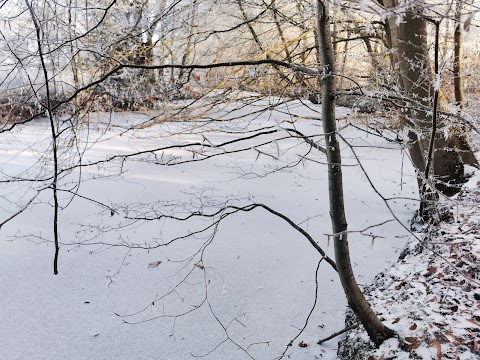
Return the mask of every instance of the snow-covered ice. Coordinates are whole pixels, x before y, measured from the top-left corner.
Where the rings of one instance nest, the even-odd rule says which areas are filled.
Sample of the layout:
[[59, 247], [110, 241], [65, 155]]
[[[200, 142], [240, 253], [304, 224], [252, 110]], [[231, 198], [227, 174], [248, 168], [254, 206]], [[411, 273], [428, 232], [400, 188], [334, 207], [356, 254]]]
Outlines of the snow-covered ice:
[[[205, 355], [204, 359], [277, 359], [303, 326], [315, 299], [315, 271], [320, 257], [307, 240], [283, 220], [261, 209], [232, 214], [221, 221], [213, 239], [210, 231], [177, 240], [168, 246], [160, 246], [173, 238], [189, 234], [210, 223], [212, 219], [133, 221], [126, 218], [143, 214], [156, 217], [160, 212], [184, 216], [196, 209], [211, 213], [223, 203], [241, 206], [254, 202], [261, 202], [289, 217], [307, 231], [333, 258], [333, 250], [327, 235], [331, 233], [328, 205], [325, 156], [282, 128], [294, 128], [323, 145], [321, 121], [315, 107], [309, 109], [296, 100], [243, 118], [236, 118], [266, 105], [256, 103], [237, 109], [236, 103], [220, 111], [231, 121], [209, 123], [198, 121], [151, 124], [146, 115], [128, 113], [92, 116], [88, 129], [79, 130], [83, 163], [99, 161], [113, 155], [144, 151], [143, 155], [74, 170], [62, 176], [60, 199], [61, 206], [59, 228], [61, 240], [59, 275], [52, 275], [52, 195], [50, 189], [43, 190], [27, 210], [3, 226], [0, 233], [0, 359], [10, 360], [103, 359], [187, 359]], [[407, 232], [395, 221], [358, 166], [348, 146], [342, 145], [344, 153], [344, 185], [352, 258], [359, 283], [365, 284], [396, 260], [406, 241]], [[409, 161], [399, 145], [348, 125], [348, 110], [339, 108], [341, 135], [351, 143], [376, 187], [389, 201], [399, 219], [407, 224], [416, 205], [415, 181]], [[39, 183], [14, 182], [2, 184], [2, 221], [17, 211], [51, 180], [51, 164], [45, 154], [50, 144], [48, 122], [38, 121], [1, 135], [0, 154], [2, 181], [14, 176], [47, 178]], [[334, 271], [323, 261], [318, 272], [318, 300], [305, 331], [287, 351], [291, 359], [336, 359], [337, 340], [316, 346], [316, 341], [344, 327], [345, 299]], [[272, 129], [280, 130], [220, 148], [214, 146], [177, 148], [150, 153], [145, 150], [190, 143], [219, 144], [239, 137]], [[63, 164], [74, 162], [72, 147], [62, 147]], [[200, 162], [203, 153], [222, 154]], [[123, 131], [125, 127], [144, 123], [134, 131]], [[93, 199], [112, 208], [107, 208], [86, 199]], [[301, 340], [310, 345], [304, 348], [297, 345]], [[83, 181], [79, 189], [75, 187], [80, 176]], [[382, 226], [361, 230], [384, 221]], [[257, 148], [236, 153], [242, 147]], [[162, 164], [184, 163], [172, 166]]]

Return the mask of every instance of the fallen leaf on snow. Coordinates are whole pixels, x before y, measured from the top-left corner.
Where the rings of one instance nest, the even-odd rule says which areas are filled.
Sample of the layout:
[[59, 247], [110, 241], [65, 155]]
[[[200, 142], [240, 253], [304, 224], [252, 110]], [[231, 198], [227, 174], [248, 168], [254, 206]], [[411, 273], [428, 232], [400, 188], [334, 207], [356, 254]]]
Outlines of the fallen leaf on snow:
[[148, 268], [154, 268], [158, 267], [161, 263], [161, 261], [156, 261], [152, 262], [148, 264]]
[[457, 312], [459, 307], [457, 306], [459, 305], [455, 305], [451, 307], [450, 306], [450, 310], [453, 312]]
[[468, 321], [480, 327], [480, 323], [479, 323], [472, 319], [468, 319], [467, 317], [466, 321]]
[[472, 342], [471, 350], [473, 353], [480, 354], [480, 340], [476, 340]]
[[404, 344], [403, 346], [405, 350], [410, 352], [420, 347], [421, 343], [416, 337], [405, 337], [404, 340]]
[[434, 266], [430, 266], [427, 268], [427, 272], [423, 275], [427, 277], [430, 276], [436, 272], [437, 268]]
[[429, 343], [429, 347], [436, 347], [437, 351], [437, 360], [442, 360], [442, 351], [440, 343], [436, 338]]

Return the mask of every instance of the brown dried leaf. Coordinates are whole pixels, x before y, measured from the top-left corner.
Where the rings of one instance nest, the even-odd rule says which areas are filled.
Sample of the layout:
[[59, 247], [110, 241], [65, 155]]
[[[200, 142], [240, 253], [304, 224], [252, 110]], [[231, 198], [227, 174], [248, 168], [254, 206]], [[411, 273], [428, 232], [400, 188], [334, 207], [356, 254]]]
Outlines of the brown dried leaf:
[[479, 323], [472, 319], [465, 319], [468, 321], [474, 324], [475, 324], [475, 325], [480, 327], [480, 323]]
[[437, 350], [437, 360], [442, 360], [442, 351], [440, 342], [436, 339], [434, 339], [427, 345], [430, 347], [431, 347], [435, 346]]
[[308, 344], [303, 341], [300, 341], [298, 345], [300, 347], [304, 348], [308, 346]]
[[451, 343], [455, 344], [455, 342], [459, 344], [464, 344], [464, 339], [460, 338], [462, 337], [456, 337], [458, 336], [454, 335], [452, 331], [449, 330], [445, 332], [445, 335], [454, 339]]
[[400, 317], [398, 317], [391, 323], [394, 324], [395, 324], [399, 322], [400, 321]]
[[415, 337], [405, 337], [403, 346], [404, 350], [411, 352], [412, 351], [420, 347], [421, 342]]
[[402, 286], [406, 285], [406, 282], [405, 281], [401, 281], [398, 285], [395, 286], [395, 290], [400, 290]]
[[476, 354], [480, 354], [480, 340], [474, 340], [472, 343], [471, 347], [471, 351]]
[[197, 267], [203, 270], [204, 269], [204, 265], [200, 262], [196, 264], [196, 268]]
[[437, 268], [435, 266], [431, 266], [427, 268], [427, 272], [423, 275], [427, 277], [430, 276], [436, 272]]
[[415, 323], [412, 325], [411, 325], [409, 329], [412, 330], [412, 331], [417, 329], [417, 324]]
[[153, 261], [155, 262], [148, 263], [148, 268], [154, 268], [158, 267], [161, 263], [161, 261]]

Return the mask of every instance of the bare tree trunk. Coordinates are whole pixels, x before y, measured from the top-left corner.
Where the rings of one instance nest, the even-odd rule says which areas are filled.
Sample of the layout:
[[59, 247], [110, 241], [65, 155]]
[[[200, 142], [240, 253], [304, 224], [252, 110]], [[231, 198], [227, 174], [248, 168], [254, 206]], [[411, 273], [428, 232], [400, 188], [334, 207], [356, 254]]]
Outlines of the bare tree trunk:
[[43, 73], [46, 92], [46, 104], [41, 106], [46, 109], [49, 120], [52, 139], [52, 148], [54, 171], [51, 186], [53, 192], [54, 208], [53, 231], [55, 250], [54, 260], [53, 264], [54, 270], [54, 275], [58, 274], [59, 239], [58, 228], [59, 207], [58, 196], [58, 157], [57, 138], [58, 136], [51, 104], [51, 98], [48, 73], [43, 51], [43, 35], [40, 22], [31, 4], [28, 0], [24, 0], [29, 10], [33, 24], [34, 24], [36, 35], [36, 41], [38, 49], [38, 54], [41, 65], [41, 72]]
[[74, 51], [73, 45], [74, 43], [73, 42], [75, 37], [73, 24], [75, 23], [76, 19], [72, 19], [72, 0], [70, 0], [68, 6], [68, 28], [70, 41], [71, 63], [73, 78], [75, 90], [79, 88], [78, 70], [76, 60], [76, 55]]
[[[464, 80], [462, 72], [463, 42], [463, 30], [462, 32], [463, 25], [461, 21], [461, 16], [463, 4], [463, 0], [457, 0], [457, 4], [455, 16], [454, 47], [454, 62], [453, 69], [454, 83], [455, 103], [460, 109], [464, 110], [465, 106], [464, 89]], [[458, 151], [464, 163], [479, 168], [480, 166], [475, 156], [468, 143], [468, 138], [465, 130], [458, 134], [451, 138], [451, 141]]]
[[462, 39], [462, 26], [461, 20], [462, 0], [458, 0], [457, 3], [455, 18], [454, 47], [454, 63], [453, 67], [454, 83], [455, 99], [456, 105], [460, 107], [463, 111], [464, 107], [464, 91], [462, 69], [462, 46], [463, 48]]
[[[187, 43], [185, 49], [181, 62], [182, 65], [186, 65], [189, 58], [191, 54], [194, 50], [196, 45], [194, 41], [193, 41], [196, 18], [197, 10], [197, 4], [195, 0], [192, 4], [191, 18], [188, 26], [189, 32], [187, 39]], [[182, 87], [184, 84], [184, 69], [180, 69], [177, 82], [179, 87]]]
[[338, 272], [348, 303], [365, 328], [371, 339], [378, 346], [385, 340], [393, 336], [394, 332], [383, 324], [378, 318], [369, 305], [356, 282], [351, 264], [347, 236], [347, 225], [344, 208], [343, 185], [340, 146], [336, 135], [335, 99], [334, 95], [335, 85], [333, 74], [335, 70], [335, 63], [330, 31], [328, 2], [317, 0], [317, 34], [319, 53], [324, 74], [321, 79], [322, 93], [322, 116], [327, 150], [330, 208], [330, 213], [334, 238], [335, 256]]

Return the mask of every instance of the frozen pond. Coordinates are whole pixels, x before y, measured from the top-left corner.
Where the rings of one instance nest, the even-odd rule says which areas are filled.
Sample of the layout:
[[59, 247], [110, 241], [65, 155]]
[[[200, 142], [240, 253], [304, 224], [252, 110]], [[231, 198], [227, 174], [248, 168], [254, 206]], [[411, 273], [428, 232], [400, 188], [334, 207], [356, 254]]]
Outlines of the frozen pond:
[[[58, 276], [53, 276], [52, 190], [42, 190], [28, 209], [0, 229], [0, 317], [1, 359], [69, 360], [106, 359], [191, 359], [202, 355], [204, 359], [277, 359], [304, 325], [314, 303], [317, 279], [319, 298], [304, 331], [287, 351], [291, 359], [335, 358], [336, 340], [317, 346], [315, 341], [343, 328], [346, 301], [334, 271], [324, 261], [315, 274], [320, 256], [306, 239], [282, 219], [260, 208], [233, 213], [227, 210], [209, 218], [194, 216], [182, 222], [161, 216], [170, 215], [183, 219], [193, 212], [213, 214], [225, 204], [238, 207], [261, 202], [303, 227], [332, 258], [334, 250], [329, 242], [330, 225], [325, 155], [304, 142], [292, 128], [322, 145], [322, 128], [316, 112], [295, 101], [264, 112], [265, 102], [241, 107], [234, 103], [220, 112], [224, 121], [178, 121], [152, 125], [147, 115], [127, 114], [92, 116], [89, 128], [79, 127], [77, 144], [60, 137], [63, 169], [78, 161], [80, 152], [83, 165], [101, 162], [62, 173], [59, 228], [62, 243]], [[362, 284], [396, 260], [408, 233], [396, 222], [359, 167], [348, 146], [343, 143], [345, 196], [351, 251], [358, 282]], [[51, 163], [46, 154], [50, 145], [48, 122], [38, 121], [1, 135], [0, 154], [2, 181], [17, 177], [46, 180], [2, 183], [1, 222], [13, 214], [50, 183]], [[415, 201], [401, 199], [417, 197], [412, 167], [399, 145], [348, 125], [348, 110], [339, 108], [341, 134], [354, 148], [375, 186], [389, 201], [399, 219], [407, 224], [415, 208]], [[310, 345], [304, 349], [297, 345], [301, 340]], [[357, 232], [385, 221], [361, 234]], [[182, 146], [197, 142], [205, 146]], [[125, 158], [117, 155], [142, 154]], [[202, 161], [206, 151], [211, 157]], [[159, 219], [147, 221], [138, 218]]]

